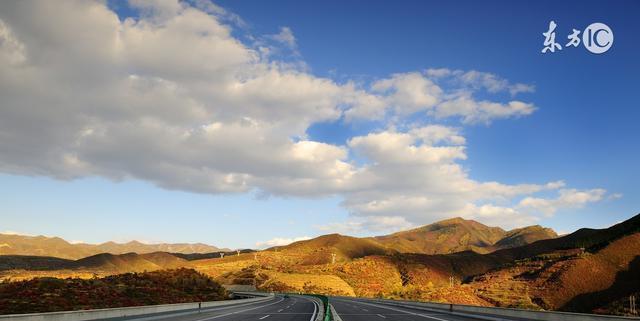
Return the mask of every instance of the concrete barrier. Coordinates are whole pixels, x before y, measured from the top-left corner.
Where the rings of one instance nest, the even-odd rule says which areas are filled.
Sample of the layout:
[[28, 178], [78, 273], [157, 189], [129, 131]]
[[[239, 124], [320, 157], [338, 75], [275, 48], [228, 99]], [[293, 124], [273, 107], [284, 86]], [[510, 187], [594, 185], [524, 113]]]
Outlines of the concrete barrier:
[[329, 304], [329, 307], [334, 321], [342, 321], [341, 317], [339, 315], [335, 310], [333, 306], [334, 305]]
[[81, 321], [103, 319], [123, 318], [136, 316], [166, 314], [170, 312], [183, 313], [195, 312], [219, 307], [244, 304], [268, 301], [273, 299], [274, 295], [256, 294], [254, 298], [232, 300], [173, 304], [161, 305], [114, 308], [90, 310], [66, 311], [58, 312], [0, 315], [0, 321]]

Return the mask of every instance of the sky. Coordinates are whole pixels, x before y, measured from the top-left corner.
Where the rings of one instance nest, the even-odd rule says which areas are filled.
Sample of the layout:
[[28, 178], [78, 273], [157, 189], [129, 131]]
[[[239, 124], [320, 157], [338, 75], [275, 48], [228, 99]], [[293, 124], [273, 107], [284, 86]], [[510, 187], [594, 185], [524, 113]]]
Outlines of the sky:
[[[59, 236], [73, 242], [201, 242], [228, 248], [261, 248], [330, 233], [364, 236], [379, 235], [458, 216], [507, 229], [538, 224], [566, 234], [582, 227], [604, 228], [638, 214], [640, 145], [638, 99], [640, 4], [636, 1], [467, 1], [445, 2], [409, 1], [213, 1], [130, 0], [122, 1], [0, 2], [0, 233]], [[591, 53], [582, 41], [575, 47], [566, 45], [574, 28], [582, 35], [590, 24], [605, 23], [613, 33], [613, 45], [603, 54]], [[563, 49], [542, 53], [550, 21], [556, 23], [555, 40]]]

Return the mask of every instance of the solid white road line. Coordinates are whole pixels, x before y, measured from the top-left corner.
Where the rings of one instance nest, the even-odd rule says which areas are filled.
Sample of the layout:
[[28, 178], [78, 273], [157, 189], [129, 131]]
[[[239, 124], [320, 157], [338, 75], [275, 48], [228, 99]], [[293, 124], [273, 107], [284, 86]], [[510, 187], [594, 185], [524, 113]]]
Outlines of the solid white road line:
[[308, 299], [313, 303], [314, 307], [314, 311], [310, 319], [310, 321], [314, 321], [316, 318], [317, 313], [318, 309], [317, 302], [315, 302], [315, 300]]
[[386, 317], [380, 314], [377, 314], [377, 316], [379, 316], [381, 318], [385, 318], [386, 320]]
[[261, 320], [262, 320], [267, 318], [271, 315], [268, 315], [264, 316], [258, 319]]

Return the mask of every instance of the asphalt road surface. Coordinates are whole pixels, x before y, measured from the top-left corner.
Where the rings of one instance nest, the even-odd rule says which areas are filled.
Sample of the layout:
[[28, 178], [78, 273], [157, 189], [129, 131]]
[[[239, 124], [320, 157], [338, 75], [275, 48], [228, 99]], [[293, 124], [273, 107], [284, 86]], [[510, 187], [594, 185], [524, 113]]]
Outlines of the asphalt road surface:
[[201, 312], [179, 313], [165, 313], [152, 316], [144, 315], [125, 318], [110, 319], [114, 321], [187, 321], [277, 321], [313, 321], [319, 308], [309, 299], [297, 296], [287, 297], [278, 295], [272, 300], [261, 302], [214, 308], [205, 310]]
[[445, 312], [432, 312], [416, 309], [409, 307], [401, 307], [375, 303], [361, 302], [356, 300], [352, 300], [340, 298], [331, 298], [330, 301], [340, 318], [344, 321], [437, 321], [476, 321], [478, 319], [451, 315]]

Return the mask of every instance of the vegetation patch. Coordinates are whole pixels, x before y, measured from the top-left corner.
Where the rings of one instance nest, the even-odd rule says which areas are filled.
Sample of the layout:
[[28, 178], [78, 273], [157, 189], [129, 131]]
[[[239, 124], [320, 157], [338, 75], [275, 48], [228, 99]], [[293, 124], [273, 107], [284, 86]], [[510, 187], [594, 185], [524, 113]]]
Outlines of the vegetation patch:
[[150, 305], [194, 302], [213, 301], [229, 299], [225, 289], [216, 282], [205, 275], [191, 269], [177, 269], [139, 273], [130, 273], [90, 279], [71, 278], [63, 279], [47, 277], [15, 282], [5, 281], [0, 284], [0, 314], [15, 314], [94, 309]]

